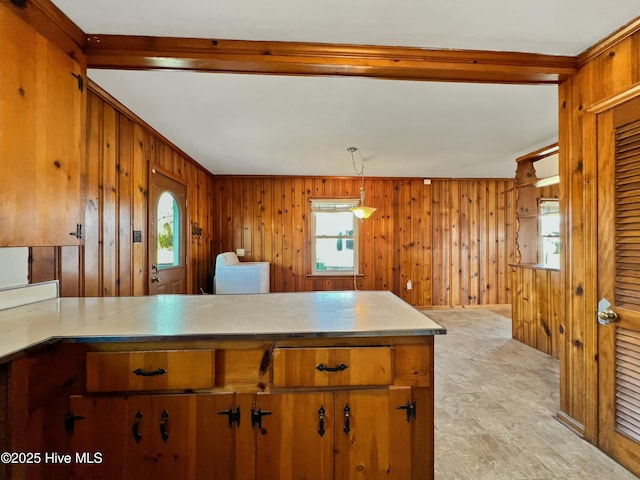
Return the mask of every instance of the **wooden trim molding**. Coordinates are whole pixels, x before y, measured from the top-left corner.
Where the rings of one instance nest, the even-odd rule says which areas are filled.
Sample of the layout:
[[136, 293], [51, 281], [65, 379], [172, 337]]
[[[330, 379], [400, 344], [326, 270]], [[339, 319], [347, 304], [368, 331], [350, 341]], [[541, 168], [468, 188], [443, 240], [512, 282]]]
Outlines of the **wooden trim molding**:
[[85, 51], [88, 57], [88, 66], [92, 68], [181, 70], [238, 73], [325, 76], [355, 76], [410, 80], [516, 84], [556, 84], [576, 73], [577, 57], [508, 52], [432, 49], [400, 47], [288, 42], [131, 36], [113, 35], [88, 35]]
[[530, 161], [535, 162], [555, 154], [559, 153], [559, 148], [558, 143], [552, 144], [517, 158], [516, 161], [518, 163], [525, 161]]
[[583, 66], [598, 56], [634, 34], [640, 30], [640, 16], [639, 16], [606, 38], [579, 54], [577, 64], [579, 68]]
[[16, 15], [32, 26], [35, 30], [57, 46], [84, 67], [85, 60], [82, 50], [86, 42], [86, 34], [49, 0], [31, 0], [24, 2], [15, 2], [11, 0], [0, 0], [0, 6], [10, 9]]

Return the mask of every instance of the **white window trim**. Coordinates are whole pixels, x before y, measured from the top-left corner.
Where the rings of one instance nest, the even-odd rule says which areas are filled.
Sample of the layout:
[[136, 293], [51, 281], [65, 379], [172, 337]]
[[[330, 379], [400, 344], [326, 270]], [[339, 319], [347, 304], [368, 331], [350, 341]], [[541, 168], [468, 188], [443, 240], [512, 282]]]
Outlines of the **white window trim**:
[[359, 221], [354, 215], [353, 232], [354, 269], [350, 270], [316, 270], [316, 221], [315, 216], [316, 212], [351, 212], [351, 208], [359, 205], [361, 199], [357, 198], [324, 198], [320, 199], [310, 199], [311, 207], [311, 271], [313, 276], [351, 276], [359, 274]]

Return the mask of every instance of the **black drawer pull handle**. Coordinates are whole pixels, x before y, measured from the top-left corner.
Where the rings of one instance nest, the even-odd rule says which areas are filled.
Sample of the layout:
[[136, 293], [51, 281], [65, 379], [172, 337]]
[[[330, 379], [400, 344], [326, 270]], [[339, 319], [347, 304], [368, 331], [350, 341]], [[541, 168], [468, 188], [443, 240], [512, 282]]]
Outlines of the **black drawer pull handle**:
[[343, 371], [347, 369], [349, 367], [348, 366], [342, 363], [335, 367], [329, 367], [322, 364], [317, 365], [315, 368], [320, 371], [333, 372]]
[[157, 376], [166, 374], [168, 370], [163, 368], [158, 368], [157, 370], [153, 371], [147, 371], [139, 368], [131, 372], [134, 374], [140, 376], [150, 377], [151, 376]]

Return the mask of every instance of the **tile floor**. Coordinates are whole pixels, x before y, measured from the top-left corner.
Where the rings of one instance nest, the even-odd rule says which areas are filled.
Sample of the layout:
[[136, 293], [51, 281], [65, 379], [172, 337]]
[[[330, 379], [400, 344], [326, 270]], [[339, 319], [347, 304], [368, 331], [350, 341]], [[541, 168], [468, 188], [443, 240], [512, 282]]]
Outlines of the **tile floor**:
[[430, 310], [424, 312], [448, 329], [448, 335], [436, 337], [435, 430], [435, 476], [437, 480], [525, 479], [608, 480], [622, 480], [638, 478], [594, 447], [578, 437], [553, 418], [559, 404], [559, 368], [557, 360], [512, 339], [510, 319], [495, 311], [476, 309]]

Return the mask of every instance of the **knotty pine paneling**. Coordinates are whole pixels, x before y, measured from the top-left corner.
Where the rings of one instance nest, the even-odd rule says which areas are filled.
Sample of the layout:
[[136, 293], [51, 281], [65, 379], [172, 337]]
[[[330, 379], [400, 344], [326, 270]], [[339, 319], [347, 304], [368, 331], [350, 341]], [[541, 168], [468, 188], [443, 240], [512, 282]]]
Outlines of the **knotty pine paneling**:
[[79, 53], [74, 59], [17, 15], [15, 6], [0, 4], [0, 65], [0, 89], [2, 96], [0, 103], [0, 166], [3, 182], [0, 198], [0, 246], [26, 246], [77, 245], [81, 242], [71, 234], [83, 220], [78, 208], [81, 196], [83, 127], [82, 118], [86, 95], [78, 87], [78, 82], [72, 75], [84, 75], [85, 57]]
[[[107, 296], [130, 295], [142, 295], [148, 293], [147, 236], [147, 201], [148, 173], [151, 166], [164, 170], [186, 184], [188, 195], [187, 215], [188, 261], [191, 275], [187, 280], [188, 290], [193, 293], [209, 290], [212, 226], [210, 213], [212, 185], [211, 175], [189, 159], [158, 135], [120, 109], [118, 104], [91, 90], [88, 103], [89, 134], [87, 140], [89, 155], [87, 159], [89, 172], [94, 169], [93, 196], [88, 196], [86, 218], [93, 214], [98, 234], [93, 240], [90, 247], [85, 242], [85, 263], [99, 267], [92, 270], [85, 269], [85, 283], [91, 283], [91, 293]], [[132, 243], [133, 230], [142, 230], [143, 243]], [[202, 228], [202, 235], [192, 235], [192, 227]]]
[[541, 268], [531, 265], [512, 265], [511, 269], [512, 281], [512, 333], [514, 338], [526, 344], [543, 352], [558, 358], [559, 354], [561, 337], [559, 328], [564, 308], [564, 299], [560, 271]]
[[589, 117], [590, 111], [607, 101], [614, 103], [617, 96], [633, 96], [640, 81], [640, 32], [636, 31], [620, 41], [604, 49], [580, 68], [577, 74], [561, 84], [559, 90], [559, 148], [561, 185], [560, 194], [563, 248], [562, 267], [566, 297], [563, 325], [565, 331], [560, 348], [560, 405], [564, 416], [570, 417], [572, 427], [584, 434], [586, 439], [593, 442], [597, 441], [597, 328], [593, 313], [597, 303], [597, 237], [597, 158], [592, 148], [592, 133], [585, 128], [585, 118]]
[[515, 217], [514, 182], [510, 180], [435, 180], [433, 184], [432, 236], [433, 242], [433, 305], [471, 305], [504, 304], [511, 302], [508, 264], [514, 260], [514, 223]]
[[[362, 275], [357, 278], [358, 289], [390, 290], [415, 306], [502, 304], [510, 303], [509, 263], [513, 261], [514, 181], [507, 180], [433, 180], [431, 185], [425, 185], [422, 179], [366, 178], [367, 204], [379, 209], [374, 215], [361, 223], [360, 268]], [[356, 178], [216, 176], [214, 180], [214, 254], [245, 248], [244, 261], [270, 261], [271, 291], [278, 292], [354, 289], [354, 277], [310, 277], [310, 199], [321, 197], [359, 197], [360, 180]], [[412, 283], [411, 291], [406, 288], [409, 279]]]
[[[162, 169], [186, 183], [188, 193], [187, 218], [188, 259], [190, 275], [187, 281], [189, 291], [195, 293], [211, 291], [211, 256], [213, 187], [211, 175], [170, 145], [160, 136], [97, 89], [90, 88], [87, 101], [86, 150], [87, 154], [85, 171], [86, 187], [84, 245], [77, 247], [43, 247], [31, 249], [30, 282], [56, 279], [60, 280], [62, 296], [122, 296], [148, 294], [147, 233], [148, 206], [147, 201], [148, 173], [151, 166]], [[142, 231], [143, 243], [133, 243], [133, 230]], [[202, 235], [192, 235], [192, 227], [202, 228]]]

